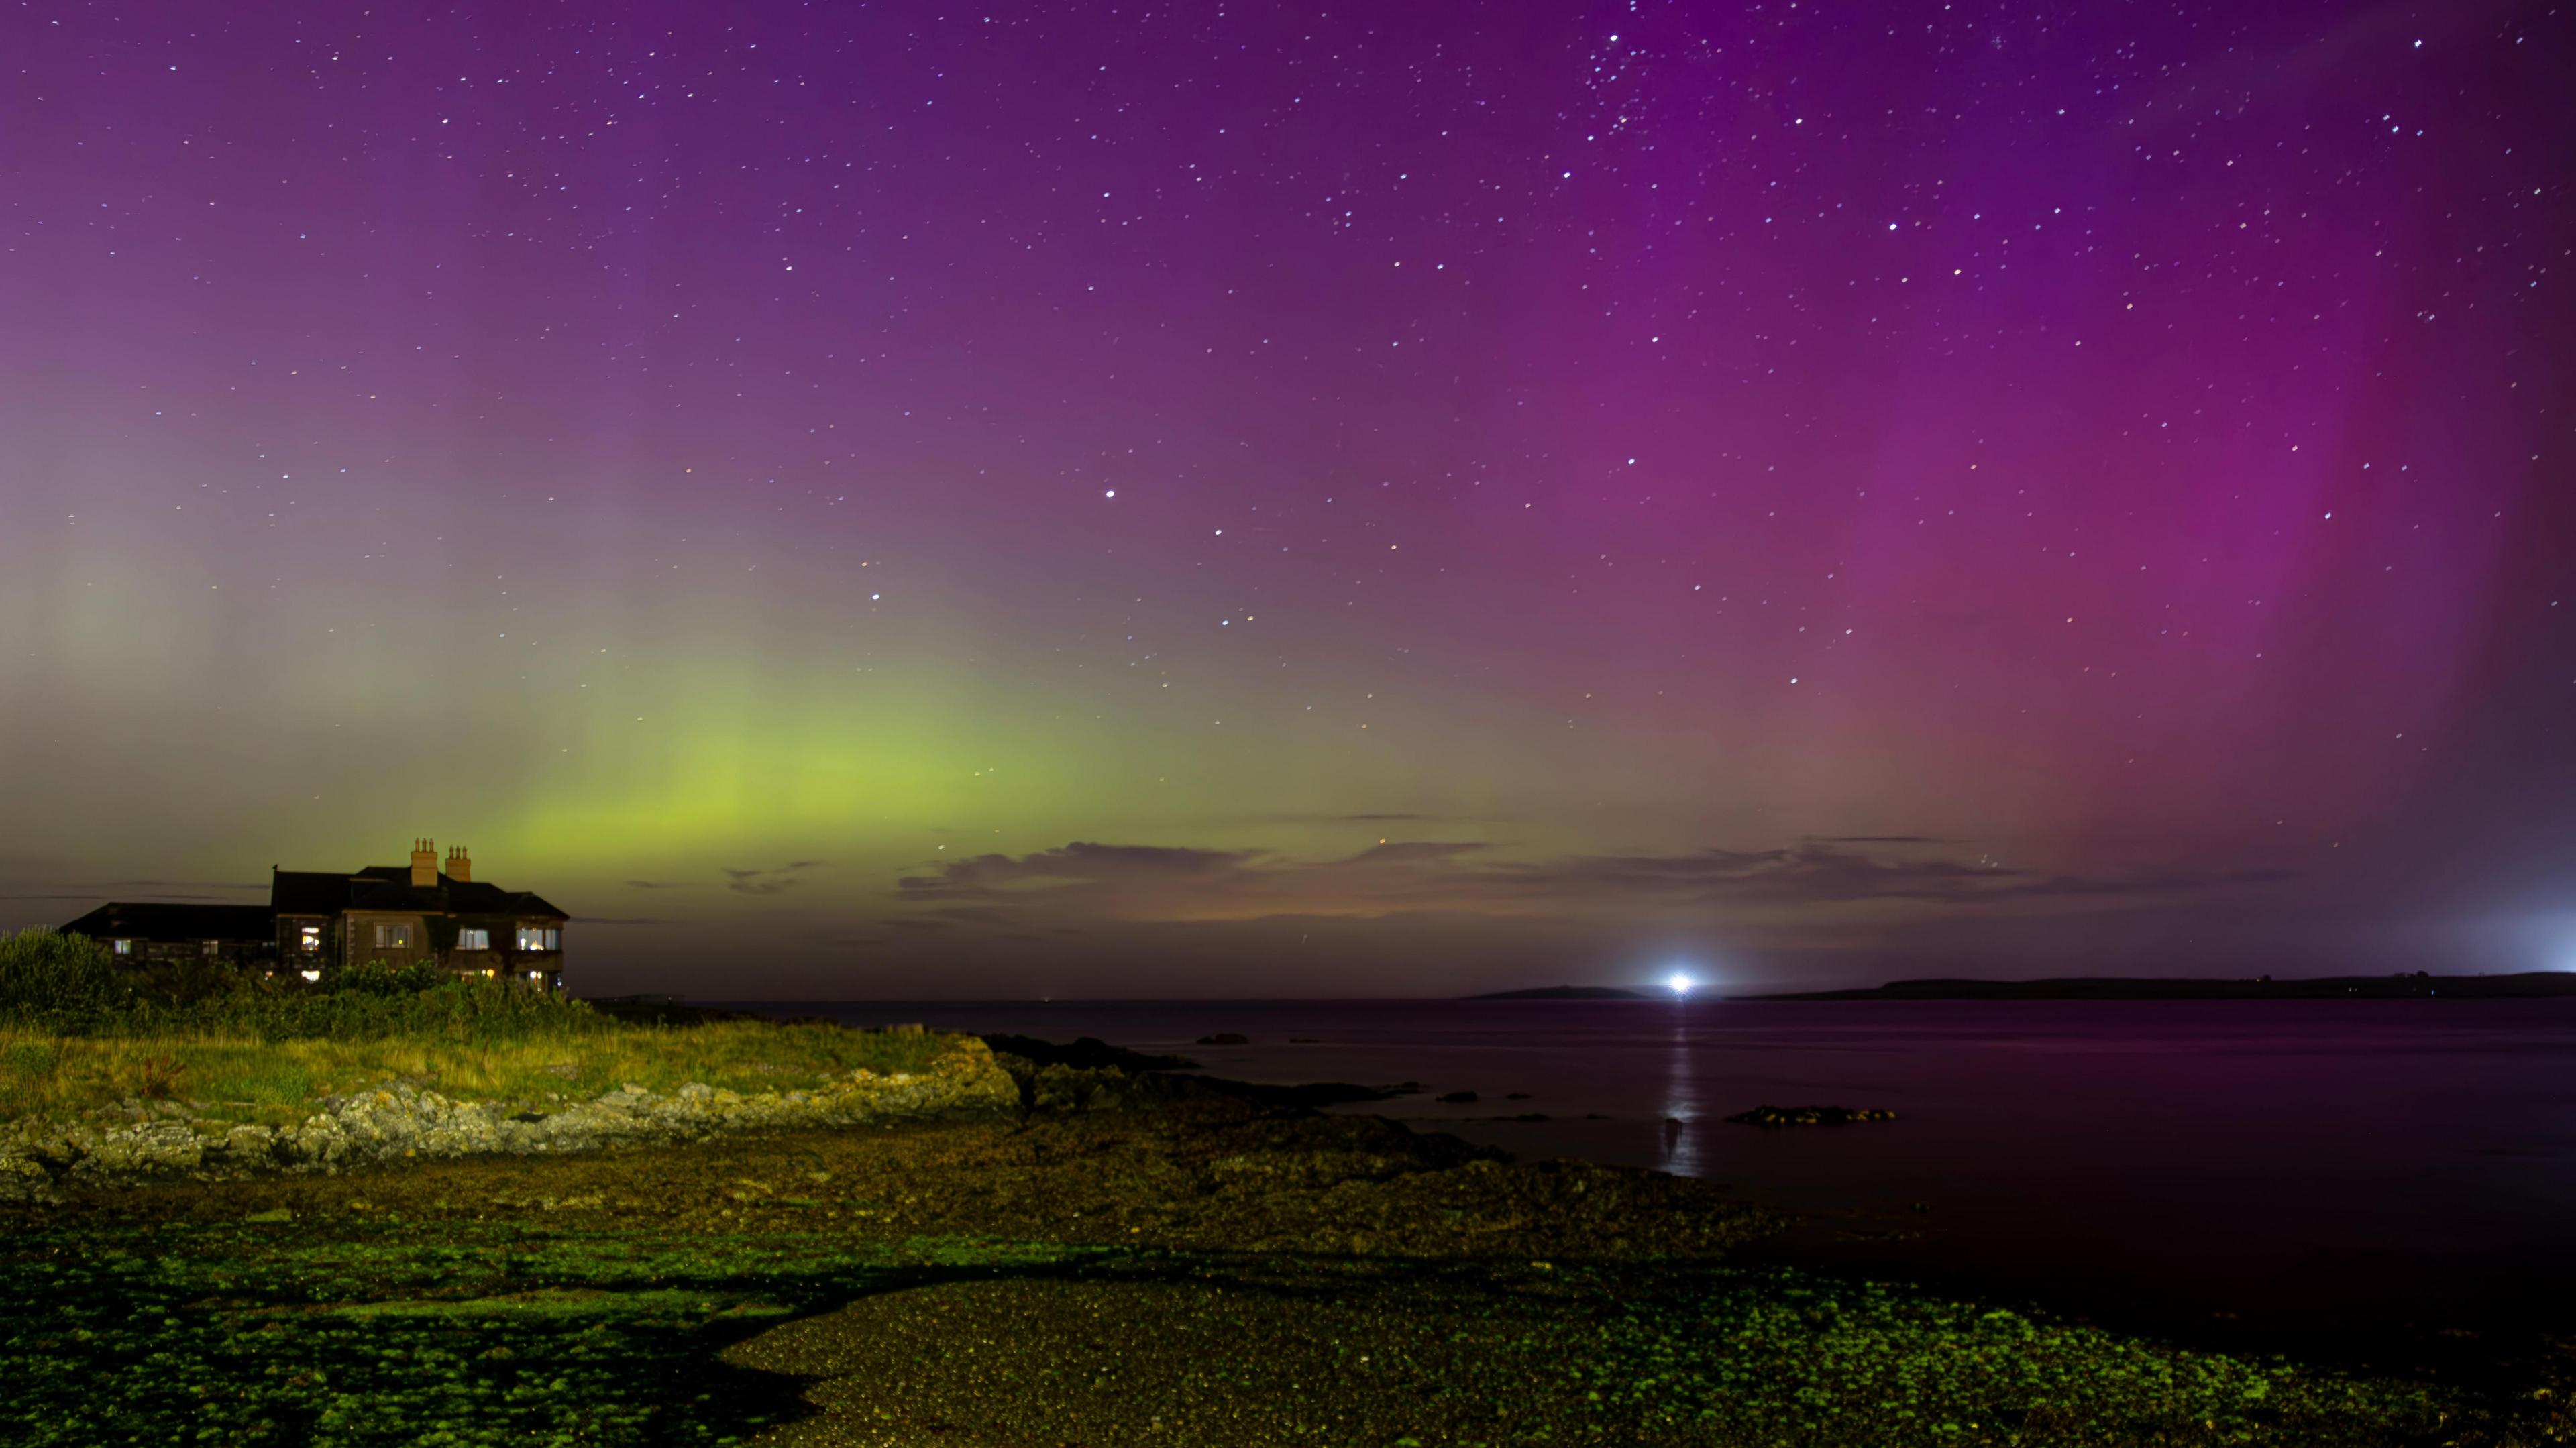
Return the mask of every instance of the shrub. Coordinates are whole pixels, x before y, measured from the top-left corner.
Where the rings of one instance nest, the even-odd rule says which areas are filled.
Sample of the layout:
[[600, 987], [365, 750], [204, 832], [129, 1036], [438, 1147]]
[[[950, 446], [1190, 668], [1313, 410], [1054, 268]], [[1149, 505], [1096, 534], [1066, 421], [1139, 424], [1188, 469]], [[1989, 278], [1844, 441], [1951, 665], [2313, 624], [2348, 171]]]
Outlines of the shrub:
[[0, 1027], [79, 1036], [229, 1033], [267, 1040], [414, 1037], [490, 1041], [585, 1034], [617, 1025], [584, 1004], [510, 981], [464, 980], [425, 964], [396, 968], [374, 961], [337, 970], [316, 985], [291, 977], [262, 978], [233, 970], [130, 970], [118, 967], [100, 943], [42, 928], [0, 936]]
[[411, 995], [454, 982], [457, 976], [419, 961], [397, 968], [382, 960], [351, 963], [326, 973], [320, 985], [327, 992], [387, 996]]
[[0, 1023], [75, 1033], [104, 1028], [135, 1005], [135, 994], [129, 981], [118, 971], [104, 946], [79, 935], [65, 935], [43, 927], [0, 935]]
[[[322, 1038], [366, 1039], [403, 1038], [486, 1042], [583, 1034], [616, 1027], [586, 1005], [509, 981], [463, 980], [417, 966], [410, 971], [356, 971], [357, 985], [339, 988], [328, 977], [320, 986], [287, 979], [247, 980], [226, 993], [184, 1003], [150, 1002], [125, 1017], [121, 1029], [130, 1034], [220, 1032], [273, 1041]], [[415, 989], [420, 977], [435, 983]]]

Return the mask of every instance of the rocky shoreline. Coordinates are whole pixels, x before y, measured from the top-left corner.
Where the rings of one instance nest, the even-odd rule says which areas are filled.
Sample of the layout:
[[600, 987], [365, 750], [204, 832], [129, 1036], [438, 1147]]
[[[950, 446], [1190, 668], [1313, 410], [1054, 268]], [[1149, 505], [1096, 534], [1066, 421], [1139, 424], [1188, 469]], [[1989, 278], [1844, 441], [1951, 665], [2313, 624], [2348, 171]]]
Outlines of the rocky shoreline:
[[861, 1068], [817, 1088], [741, 1093], [689, 1082], [662, 1094], [631, 1084], [589, 1100], [528, 1102], [459, 1100], [412, 1082], [395, 1081], [323, 1099], [307, 1119], [280, 1127], [232, 1122], [204, 1103], [131, 1099], [72, 1123], [30, 1117], [0, 1126], [0, 1202], [49, 1202], [82, 1191], [174, 1180], [221, 1180], [277, 1173], [331, 1173], [405, 1160], [578, 1154], [607, 1148], [700, 1139], [718, 1134], [968, 1118], [1017, 1112], [1028, 1093], [982, 1041], [964, 1037], [923, 1071], [883, 1073]]
[[[369, 1143], [284, 1168], [199, 1167], [121, 1176], [101, 1161], [64, 1171], [59, 1205], [2, 1205], [0, 1439], [48, 1448], [215, 1437], [237, 1442], [709, 1444], [802, 1448], [1083, 1441], [1170, 1448], [1561, 1442], [1695, 1448], [1837, 1441], [1901, 1448], [2113, 1448], [2294, 1442], [2357, 1448], [2525, 1448], [2566, 1439], [2546, 1399], [2193, 1351], [2001, 1305], [1745, 1263], [1740, 1252], [1786, 1224], [1706, 1181], [1576, 1161], [1526, 1162], [1377, 1117], [1328, 1115], [1200, 1078], [1036, 1059], [969, 1046], [894, 1077], [803, 1093], [625, 1092], [532, 1114], [393, 1089], [338, 1098], [293, 1137]], [[791, 1113], [861, 1125], [774, 1131]], [[349, 1166], [417, 1156], [377, 1173]]]

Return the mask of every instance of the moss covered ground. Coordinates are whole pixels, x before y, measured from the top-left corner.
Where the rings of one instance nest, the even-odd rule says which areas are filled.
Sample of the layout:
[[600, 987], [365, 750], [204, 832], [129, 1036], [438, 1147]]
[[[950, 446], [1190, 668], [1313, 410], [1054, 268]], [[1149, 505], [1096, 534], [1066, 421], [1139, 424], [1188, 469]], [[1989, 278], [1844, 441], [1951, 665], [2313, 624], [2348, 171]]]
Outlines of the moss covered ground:
[[1183, 1090], [1151, 1108], [981, 1123], [727, 1139], [574, 1158], [450, 1162], [360, 1175], [173, 1184], [12, 1212], [0, 1238], [0, 1440], [29, 1443], [1164, 1445], [1620, 1444], [2508, 1444], [2549, 1442], [2559, 1420], [2469, 1390], [2204, 1353], [1936, 1295], [1732, 1264], [1728, 1252], [1776, 1224], [1706, 1184], [1577, 1164], [1502, 1165], [1464, 1146], [1367, 1119], [1321, 1118]]

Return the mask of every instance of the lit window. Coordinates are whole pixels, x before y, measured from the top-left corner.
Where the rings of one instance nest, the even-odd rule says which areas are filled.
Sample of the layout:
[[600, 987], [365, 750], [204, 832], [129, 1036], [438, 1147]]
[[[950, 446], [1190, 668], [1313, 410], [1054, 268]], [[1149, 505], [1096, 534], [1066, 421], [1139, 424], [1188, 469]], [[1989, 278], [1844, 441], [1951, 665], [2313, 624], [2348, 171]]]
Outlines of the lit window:
[[485, 928], [465, 928], [458, 931], [456, 948], [462, 950], [489, 950], [489, 931]]
[[408, 924], [378, 923], [375, 927], [375, 943], [378, 948], [399, 949], [409, 949], [412, 944], [412, 927]]
[[531, 926], [520, 926], [517, 931], [517, 949], [524, 951], [553, 951], [559, 949], [559, 930], [554, 928]]
[[320, 970], [307, 969], [298, 972], [301, 978], [309, 982], [318, 982], [322, 976]]
[[112, 945], [113, 954], [120, 957], [130, 957], [132, 953], [133, 940], [120, 938], [113, 940]]
[[308, 924], [300, 927], [299, 934], [299, 948], [306, 953], [317, 953], [322, 949], [321, 926]]

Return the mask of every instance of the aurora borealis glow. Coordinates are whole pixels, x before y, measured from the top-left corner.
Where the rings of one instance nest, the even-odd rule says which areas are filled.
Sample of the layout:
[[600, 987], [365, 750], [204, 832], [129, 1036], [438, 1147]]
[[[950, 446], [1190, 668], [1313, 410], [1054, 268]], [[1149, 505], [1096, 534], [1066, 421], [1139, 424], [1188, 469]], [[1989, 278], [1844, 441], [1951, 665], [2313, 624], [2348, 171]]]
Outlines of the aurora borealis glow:
[[1913, 971], [2576, 967], [2570, 436], [2570, 15], [2518, 5], [1007, 6], [574, 4], [378, 11], [306, 4], [23, 7], [0, 17], [0, 921], [59, 922], [105, 897], [252, 899], [267, 870], [386, 863], [416, 834], [471, 846], [484, 876], [570, 908], [576, 987], [805, 996], [1427, 993], [1564, 980], [1860, 981]]

